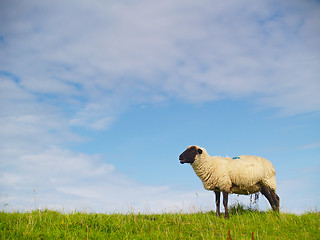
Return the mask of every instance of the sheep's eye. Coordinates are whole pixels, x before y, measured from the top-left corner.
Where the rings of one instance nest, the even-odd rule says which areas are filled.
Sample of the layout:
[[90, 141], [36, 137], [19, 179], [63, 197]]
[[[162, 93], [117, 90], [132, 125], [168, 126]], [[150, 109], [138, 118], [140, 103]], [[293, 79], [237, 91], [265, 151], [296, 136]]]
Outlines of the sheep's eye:
[[202, 149], [198, 149], [198, 153], [201, 154], [202, 154]]

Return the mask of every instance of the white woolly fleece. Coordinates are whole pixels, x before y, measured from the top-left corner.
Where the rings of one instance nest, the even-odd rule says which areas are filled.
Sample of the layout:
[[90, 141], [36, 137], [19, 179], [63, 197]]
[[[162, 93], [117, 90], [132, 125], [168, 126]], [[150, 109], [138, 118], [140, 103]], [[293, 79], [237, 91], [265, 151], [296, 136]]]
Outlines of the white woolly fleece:
[[198, 176], [201, 180], [205, 189], [210, 190], [214, 190], [218, 188], [221, 191], [225, 191], [230, 193], [243, 194], [251, 194], [261, 190], [261, 183], [271, 190], [277, 191], [276, 190], [275, 170], [271, 162], [261, 157], [242, 155], [244, 156], [239, 156], [239, 159], [233, 159], [228, 157], [224, 158], [225, 157], [210, 156], [204, 148], [201, 148], [203, 152], [197, 155], [194, 162], [191, 165]]

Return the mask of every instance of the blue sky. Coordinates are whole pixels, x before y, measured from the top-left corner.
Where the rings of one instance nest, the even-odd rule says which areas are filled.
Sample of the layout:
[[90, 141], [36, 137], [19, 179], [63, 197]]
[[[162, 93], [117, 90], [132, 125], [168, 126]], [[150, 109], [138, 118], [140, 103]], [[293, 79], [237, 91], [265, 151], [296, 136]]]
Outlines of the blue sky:
[[[281, 211], [299, 213], [320, 208], [319, 176], [320, 166], [320, 29], [319, 2], [310, 0], [298, 1], [193, 1], [98, 1], [0, 1], [0, 192], [1, 210], [27, 210], [39, 208], [101, 212], [137, 212], [206, 211], [214, 208], [214, 195], [204, 189], [190, 166], [180, 164], [177, 157], [190, 145], [198, 145], [206, 148], [210, 155], [233, 156], [246, 154], [263, 156], [273, 163], [277, 172], [278, 193], [281, 199]], [[249, 203], [249, 197], [233, 195], [230, 201]], [[270, 208], [262, 196], [259, 201], [259, 209]]]

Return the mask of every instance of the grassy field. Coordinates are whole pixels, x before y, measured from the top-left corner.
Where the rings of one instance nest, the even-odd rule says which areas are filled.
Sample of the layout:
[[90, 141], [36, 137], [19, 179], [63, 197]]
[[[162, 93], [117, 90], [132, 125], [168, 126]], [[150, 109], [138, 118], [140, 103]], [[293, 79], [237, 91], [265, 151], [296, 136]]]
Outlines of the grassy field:
[[313, 212], [297, 215], [284, 213], [262, 212], [245, 209], [241, 206], [231, 208], [230, 220], [226, 220], [221, 217], [216, 217], [214, 212], [189, 214], [156, 214], [152, 215], [134, 214], [102, 214], [74, 213], [64, 214], [59, 212], [47, 210], [43, 211], [36, 211], [24, 213], [12, 213], [0, 212], [0, 239], [231, 239], [274, 239], [320, 239], [320, 212]]

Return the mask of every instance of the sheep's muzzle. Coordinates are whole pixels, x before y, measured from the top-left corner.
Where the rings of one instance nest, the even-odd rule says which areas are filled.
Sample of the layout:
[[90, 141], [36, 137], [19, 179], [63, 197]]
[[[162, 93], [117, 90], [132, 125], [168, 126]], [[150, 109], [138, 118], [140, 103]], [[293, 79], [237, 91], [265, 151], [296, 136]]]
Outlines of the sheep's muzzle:
[[180, 163], [182, 164], [186, 163], [186, 160], [180, 156], [179, 157]]

